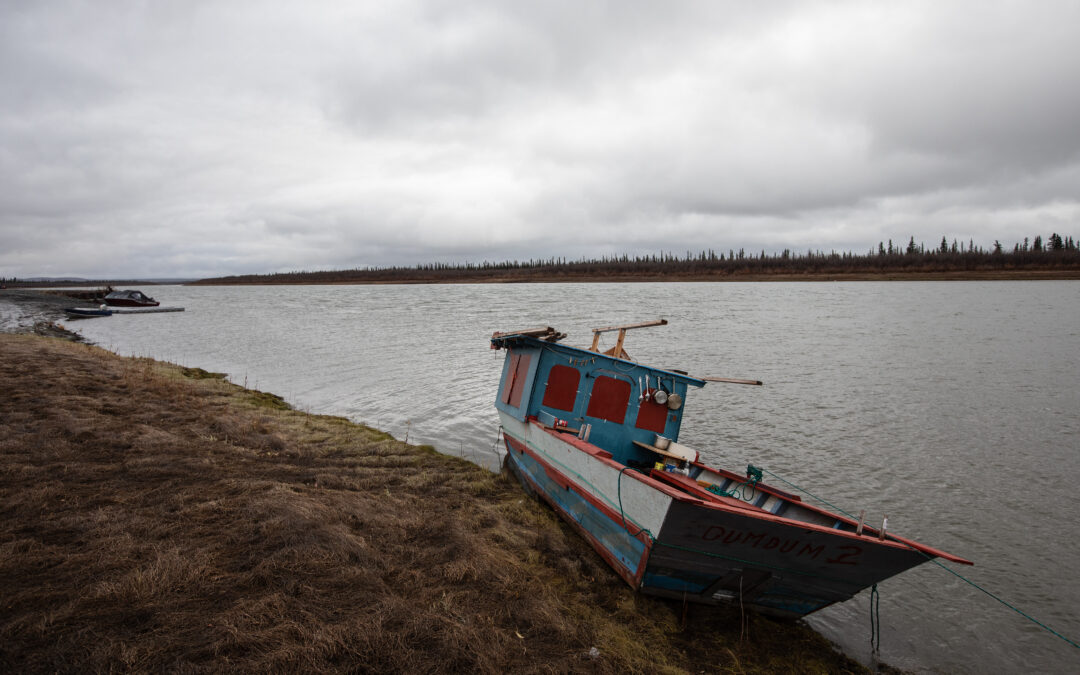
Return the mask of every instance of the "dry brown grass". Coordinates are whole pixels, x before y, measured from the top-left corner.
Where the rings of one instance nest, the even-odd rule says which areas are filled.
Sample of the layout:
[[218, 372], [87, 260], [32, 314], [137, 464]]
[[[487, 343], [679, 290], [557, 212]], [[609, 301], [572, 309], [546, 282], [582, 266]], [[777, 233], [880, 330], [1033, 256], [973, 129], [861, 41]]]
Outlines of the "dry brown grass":
[[750, 617], [748, 638], [741, 640], [738, 612], [652, 601], [632, 593], [576, 535], [506, 478], [343, 419], [292, 412], [277, 397], [233, 386], [213, 374], [140, 359], [125, 359], [93, 347], [32, 336], [0, 335], [0, 580], [0, 671], [336, 671], [422, 673], [445, 672], [840, 672], [859, 669], [807, 628]]

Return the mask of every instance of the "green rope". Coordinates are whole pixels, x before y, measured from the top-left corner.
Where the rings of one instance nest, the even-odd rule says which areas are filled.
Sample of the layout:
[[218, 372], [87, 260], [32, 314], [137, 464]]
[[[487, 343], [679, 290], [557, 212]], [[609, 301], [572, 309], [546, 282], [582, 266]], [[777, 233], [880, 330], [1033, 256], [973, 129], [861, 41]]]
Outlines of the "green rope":
[[[738, 499], [744, 501], [751, 502], [757, 495], [757, 491], [756, 487], [762, 477], [762, 469], [748, 464], [747, 471], [747, 480], [736, 485], [728, 491], [723, 490], [719, 484], [712, 484], [707, 487], [706, 490], [720, 496]], [[749, 493], [745, 492], [747, 488], [751, 489]]]
[[[945, 565], [934, 557], [912, 546], [906, 542], [890, 537], [890, 541], [901, 543], [924, 556], [929, 561], [965, 582], [1043, 629], [1074, 647], [1080, 648], [1080, 644], [1062, 634], [1001, 598], [990, 591]], [[821, 502], [834, 510], [854, 519], [855, 517], [825, 500], [794, 484], [767, 470], [762, 469], [768, 475]], [[873, 599], [875, 591], [872, 591]]]
[[1070, 639], [1033, 617], [986, 589], [943, 564], [935, 559], [920, 551], [931, 562], [957, 577], [971, 586], [987, 595], [1011, 610], [1076, 648], [1080, 648], [1080, 644]]
[[872, 650], [875, 654], [880, 651], [880, 595], [877, 588], [876, 582], [872, 587], [870, 597], [870, 610], [871, 642]]
[[762, 468], [761, 471], [795, 489], [803, 493], [824, 504], [834, 510], [850, 518], [855, 519], [856, 517], [822, 498], [815, 495], [804, 489], [765, 469]]

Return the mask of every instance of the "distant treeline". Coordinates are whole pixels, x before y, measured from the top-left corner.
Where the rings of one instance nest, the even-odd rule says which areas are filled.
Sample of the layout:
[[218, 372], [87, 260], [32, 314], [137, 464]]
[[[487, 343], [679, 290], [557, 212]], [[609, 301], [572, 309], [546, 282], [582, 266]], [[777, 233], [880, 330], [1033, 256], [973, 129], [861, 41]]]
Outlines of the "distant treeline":
[[705, 279], [790, 277], [926, 275], [944, 274], [1003, 275], [1036, 272], [1075, 273], [1080, 279], [1080, 250], [1074, 238], [1053, 234], [1046, 241], [1040, 236], [1018, 242], [1010, 250], [997, 241], [989, 251], [973, 243], [942, 238], [940, 245], [930, 248], [912, 238], [904, 245], [883, 242], [866, 253], [809, 251], [797, 252], [788, 249], [775, 253], [728, 249], [727, 253], [710, 249], [682, 254], [669, 252], [640, 256], [627, 255], [575, 260], [558, 257], [513, 261], [451, 264], [429, 263], [412, 266], [372, 267], [330, 271], [298, 271], [259, 275], [231, 276], [194, 282], [200, 284], [418, 283], [491, 281], [680, 279], [695, 280]]
[[119, 286], [144, 285], [157, 285], [157, 281], [137, 280], [107, 280], [71, 279], [67, 280], [47, 279], [21, 279], [14, 277], [8, 278], [0, 277], [0, 287], [7, 288], [64, 288], [87, 287], [100, 287], [104, 293], [110, 292]]

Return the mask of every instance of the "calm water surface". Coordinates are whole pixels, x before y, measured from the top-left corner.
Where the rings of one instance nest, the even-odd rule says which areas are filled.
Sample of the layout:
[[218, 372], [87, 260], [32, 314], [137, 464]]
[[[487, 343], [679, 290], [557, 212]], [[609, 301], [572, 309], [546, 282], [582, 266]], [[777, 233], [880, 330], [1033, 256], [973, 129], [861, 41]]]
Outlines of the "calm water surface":
[[[710, 463], [740, 471], [753, 462], [854, 514], [864, 509], [872, 523], [887, 513], [891, 530], [971, 559], [977, 566], [957, 570], [1075, 641], [1080, 639], [1080, 601], [1077, 485], [1080, 481], [1080, 284], [1073, 282], [892, 282], [884, 283], [562, 284], [300, 287], [155, 287], [152, 294], [166, 305], [183, 305], [187, 312], [70, 322], [86, 337], [121, 354], [147, 356], [228, 373], [234, 382], [282, 395], [300, 410], [343, 415], [494, 468], [497, 464], [495, 394], [503, 353], [487, 349], [492, 331], [548, 325], [570, 333], [567, 343], [587, 347], [592, 327], [666, 317], [671, 325], [630, 332], [628, 352], [642, 361], [695, 374], [762, 379], [765, 388], [715, 384], [689, 394], [681, 441], [697, 448]], [[880, 584], [881, 659], [901, 668], [929, 672], [1080, 672], [1080, 652], [935, 565], [928, 564]], [[869, 594], [811, 616], [810, 623], [857, 658], [870, 663]]]

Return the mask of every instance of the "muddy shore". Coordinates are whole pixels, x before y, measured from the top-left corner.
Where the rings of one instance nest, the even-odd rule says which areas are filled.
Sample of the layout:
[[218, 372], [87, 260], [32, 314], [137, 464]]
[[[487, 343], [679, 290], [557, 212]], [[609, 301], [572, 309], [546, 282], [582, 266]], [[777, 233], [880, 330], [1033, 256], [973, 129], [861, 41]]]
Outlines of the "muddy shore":
[[84, 340], [80, 335], [67, 329], [62, 323], [66, 318], [64, 308], [80, 305], [80, 301], [59, 293], [30, 289], [0, 289], [0, 333], [32, 334], [78, 341]]
[[0, 335], [0, 573], [0, 668], [7, 672], [114, 670], [445, 672], [864, 672], [804, 624], [778, 622], [729, 608], [710, 608], [653, 600], [633, 593], [574, 532], [506, 477], [347, 420], [293, 411], [277, 396], [241, 388], [212, 373], [143, 359], [123, 358], [90, 345], [10, 332]]

